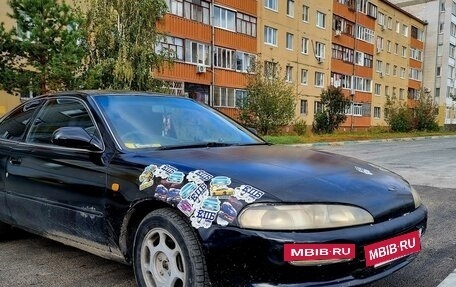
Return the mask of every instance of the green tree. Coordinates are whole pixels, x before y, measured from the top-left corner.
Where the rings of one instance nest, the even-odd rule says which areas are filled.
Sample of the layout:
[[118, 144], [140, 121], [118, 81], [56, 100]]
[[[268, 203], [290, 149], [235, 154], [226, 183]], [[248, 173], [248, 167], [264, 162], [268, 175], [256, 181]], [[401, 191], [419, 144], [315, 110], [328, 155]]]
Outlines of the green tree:
[[430, 94], [423, 91], [421, 91], [418, 100], [413, 108], [413, 128], [419, 131], [435, 131], [439, 129], [437, 121], [438, 111], [438, 107]]
[[408, 132], [413, 130], [413, 115], [410, 109], [403, 103], [399, 102], [394, 98], [387, 97], [387, 100], [385, 106], [385, 120], [389, 125], [392, 131], [397, 132]]
[[270, 133], [275, 132], [281, 127], [289, 124], [294, 116], [296, 104], [294, 91], [292, 86], [287, 83], [284, 78], [280, 76], [281, 70], [277, 63], [265, 66], [258, 62], [253, 65], [251, 72], [248, 76], [247, 95], [243, 101], [237, 103], [240, 107], [240, 119], [244, 124], [256, 128], [262, 134], [266, 135]]
[[316, 133], [331, 133], [338, 128], [340, 124], [346, 120], [345, 111], [346, 107], [350, 105], [350, 101], [343, 93], [342, 88], [338, 87], [330, 86], [321, 92], [321, 103], [323, 106], [323, 110], [316, 113], [314, 120], [313, 127], [313, 131]]
[[64, 2], [55, 0], [8, 0], [12, 13], [7, 15], [17, 23], [15, 28], [7, 31], [2, 22], [0, 29], [0, 77], [0, 86], [9, 92], [17, 94], [38, 93], [45, 93], [52, 90], [63, 90], [77, 87], [79, 73], [78, 69], [85, 54], [85, 50], [81, 42], [84, 37], [80, 27], [83, 22], [83, 15], [78, 9], [72, 8]]
[[85, 88], [102, 88], [136, 90], [152, 90], [162, 86], [161, 82], [154, 79], [152, 71], [161, 69], [168, 58], [167, 53], [157, 53], [155, 48], [162, 36], [157, 30], [158, 21], [165, 15], [167, 8], [164, 0], [88, 0], [87, 21], [87, 44], [89, 48], [89, 55], [86, 63], [85, 76]]

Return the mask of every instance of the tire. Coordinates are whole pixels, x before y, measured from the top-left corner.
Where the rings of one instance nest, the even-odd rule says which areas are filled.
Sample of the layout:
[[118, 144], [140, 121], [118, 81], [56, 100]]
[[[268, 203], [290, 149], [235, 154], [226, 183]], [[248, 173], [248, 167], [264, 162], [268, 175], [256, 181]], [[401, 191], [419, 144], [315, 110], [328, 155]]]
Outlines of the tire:
[[135, 236], [133, 248], [133, 266], [136, 279], [137, 285], [141, 287], [197, 287], [210, 286], [210, 282], [205, 259], [203, 251], [195, 229], [190, 226], [182, 215], [169, 208], [165, 208], [156, 210], [150, 213], [143, 219], [138, 228]]

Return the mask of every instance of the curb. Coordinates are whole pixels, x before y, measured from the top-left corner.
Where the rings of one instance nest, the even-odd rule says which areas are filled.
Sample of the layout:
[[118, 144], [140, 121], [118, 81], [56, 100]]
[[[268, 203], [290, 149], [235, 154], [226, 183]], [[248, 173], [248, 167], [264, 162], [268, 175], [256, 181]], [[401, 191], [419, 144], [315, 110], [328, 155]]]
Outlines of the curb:
[[362, 140], [347, 141], [335, 142], [320, 142], [301, 144], [291, 144], [288, 146], [301, 147], [312, 147], [335, 146], [339, 146], [359, 144], [370, 143], [382, 143], [387, 142], [410, 141], [415, 141], [435, 139], [444, 138], [456, 138], [456, 135], [446, 135], [442, 136], [432, 136], [414, 137], [400, 138], [384, 139]]
[[456, 270], [453, 271], [453, 272], [449, 274], [447, 278], [443, 281], [436, 287], [452, 287], [456, 286]]

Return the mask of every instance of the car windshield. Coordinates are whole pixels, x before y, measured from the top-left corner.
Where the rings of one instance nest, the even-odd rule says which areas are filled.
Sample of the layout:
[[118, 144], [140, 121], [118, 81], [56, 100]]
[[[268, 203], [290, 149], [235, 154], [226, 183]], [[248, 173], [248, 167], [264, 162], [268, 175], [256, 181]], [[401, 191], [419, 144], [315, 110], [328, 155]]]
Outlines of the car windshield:
[[105, 96], [101, 95], [93, 97], [102, 111], [118, 141], [125, 147], [131, 149], [151, 148], [160, 149], [173, 149], [205, 146], [210, 147], [236, 145], [247, 145], [266, 144], [262, 140], [249, 131], [232, 120], [208, 107], [189, 99], [169, 96], [137, 95], [123, 95]]

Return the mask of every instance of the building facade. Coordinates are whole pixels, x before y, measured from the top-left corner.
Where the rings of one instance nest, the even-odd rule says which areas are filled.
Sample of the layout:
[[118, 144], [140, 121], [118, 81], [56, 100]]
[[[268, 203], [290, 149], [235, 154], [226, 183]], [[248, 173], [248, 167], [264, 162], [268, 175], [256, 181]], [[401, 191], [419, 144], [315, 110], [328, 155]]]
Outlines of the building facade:
[[391, 0], [398, 6], [428, 23], [425, 35], [426, 39], [424, 58], [423, 82], [425, 91], [429, 93], [433, 96], [435, 101], [439, 106], [439, 125], [456, 125], [456, 101], [451, 97], [456, 94], [456, 85], [455, 81], [456, 73], [455, 69], [456, 63], [456, 3], [452, 0], [438, 0], [422, 1], [414, 0], [410, 1], [398, 0]]
[[[2, 90], [0, 90], [0, 116], [4, 114], [16, 106], [20, 103], [20, 96], [16, 95], [13, 95], [9, 94]], [[4, 23], [7, 30], [10, 30], [13, 26], [14, 28], [14, 24], [11, 20], [7, 15], [7, 14], [12, 12], [8, 4], [8, 0], [0, 0], [0, 23]]]
[[[432, 80], [425, 78], [424, 61], [434, 49], [424, 48], [424, 36], [427, 24], [412, 12], [408, 12], [385, 0], [337, 0], [329, 1], [307, 0], [265, 0], [249, 1], [227, 0], [166, 0], [169, 10], [158, 28], [167, 36], [156, 47], [157, 51], [165, 49], [173, 52], [175, 62], [162, 70], [153, 72], [155, 77], [164, 80], [171, 93], [191, 97], [210, 105], [233, 117], [237, 117], [238, 105], [246, 95], [247, 77], [251, 63], [259, 59], [266, 67], [280, 67], [287, 82], [294, 87], [296, 98], [296, 120], [304, 120], [310, 126], [316, 113], [323, 108], [320, 101], [321, 92], [330, 85], [342, 87], [344, 94], [351, 100], [351, 106], [346, 108], [347, 119], [342, 125], [343, 129], [364, 129], [374, 126], [386, 125], [384, 107], [388, 96], [404, 103], [415, 99], [423, 88], [427, 91], [437, 76], [429, 73]], [[7, 8], [7, 0], [0, 0], [1, 7]], [[5, 94], [0, 99], [9, 98]], [[6, 103], [4, 110], [10, 109]], [[440, 73], [446, 73], [442, 67]]]

